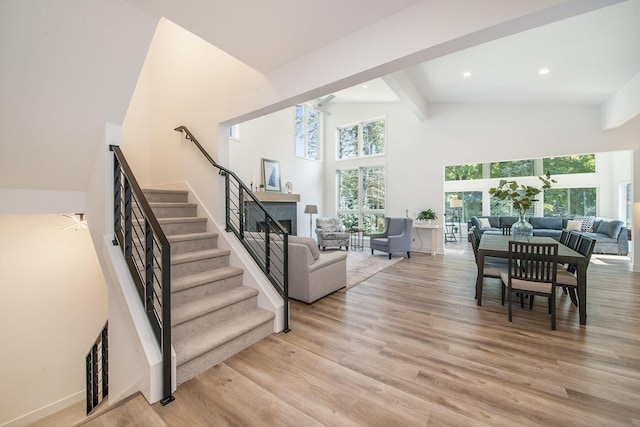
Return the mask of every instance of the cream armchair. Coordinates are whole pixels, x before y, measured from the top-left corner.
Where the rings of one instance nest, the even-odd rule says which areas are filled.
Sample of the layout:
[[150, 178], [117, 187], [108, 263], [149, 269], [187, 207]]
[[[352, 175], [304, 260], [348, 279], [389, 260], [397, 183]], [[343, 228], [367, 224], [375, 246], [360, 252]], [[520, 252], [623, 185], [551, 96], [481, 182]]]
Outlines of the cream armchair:
[[318, 246], [323, 248], [323, 252], [328, 247], [340, 247], [344, 246], [348, 250], [350, 236], [340, 218], [336, 217], [331, 217], [327, 218], [316, 218], [316, 227], [315, 231], [317, 236]]

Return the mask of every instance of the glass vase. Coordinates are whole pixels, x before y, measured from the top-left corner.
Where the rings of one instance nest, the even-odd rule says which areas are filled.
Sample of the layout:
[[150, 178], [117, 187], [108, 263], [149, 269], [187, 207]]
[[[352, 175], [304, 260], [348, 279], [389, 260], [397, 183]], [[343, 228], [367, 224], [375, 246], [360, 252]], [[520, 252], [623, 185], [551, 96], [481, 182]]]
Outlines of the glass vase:
[[514, 238], [525, 238], [533, 236], [533, 226], [526, 220], [524, 214], [519, 214], [519, 220], [512, 225], [511, 229], [511, 233]]

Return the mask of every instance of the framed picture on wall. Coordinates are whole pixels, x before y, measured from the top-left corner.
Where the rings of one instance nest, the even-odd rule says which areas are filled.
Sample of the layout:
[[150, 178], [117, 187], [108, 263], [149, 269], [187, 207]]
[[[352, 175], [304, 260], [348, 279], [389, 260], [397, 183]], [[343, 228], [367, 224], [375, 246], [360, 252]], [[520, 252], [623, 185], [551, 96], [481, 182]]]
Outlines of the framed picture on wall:
[[280, 162], [278, 161], [262, 158], [262, 178], [265, 190], [268, 191], [281, 192], [281, 183]]

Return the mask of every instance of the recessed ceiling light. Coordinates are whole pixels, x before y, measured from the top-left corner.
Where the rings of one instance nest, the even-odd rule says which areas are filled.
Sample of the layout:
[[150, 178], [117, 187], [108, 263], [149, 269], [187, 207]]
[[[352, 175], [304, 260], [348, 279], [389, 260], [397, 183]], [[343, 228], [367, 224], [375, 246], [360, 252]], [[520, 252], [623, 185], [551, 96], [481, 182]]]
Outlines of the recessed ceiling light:
[[550, 71], [549, 68], [544, 67], [539, 70], [539, 74], [544, 75], [549, 74]]
[[469, 71], [465, 71], [463, 74], [464, 77], [469, 77], [471, 76], [471, 72]]
[[362, 86], [361, 84], [361, 88], [366, 89], [368, 88], [367, 84], [363, 84]]

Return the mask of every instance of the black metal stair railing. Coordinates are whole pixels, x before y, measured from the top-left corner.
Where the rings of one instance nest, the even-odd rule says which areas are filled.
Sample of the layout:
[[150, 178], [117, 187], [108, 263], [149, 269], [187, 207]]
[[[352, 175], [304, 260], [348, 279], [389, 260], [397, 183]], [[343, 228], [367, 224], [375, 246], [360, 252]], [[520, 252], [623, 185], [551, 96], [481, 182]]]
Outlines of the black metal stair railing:
[[96, 339], [85, 359], [86, 377], [86, 412], [88, 416], [102, 401], [108, 397], [108, 323], [107, 321]]
[[233, 233], [240, 241], [283, 299], [284, 303], [284, 332], [289, 332], [288, 261], [288, 233], [283, 226], [268, 213], [264, 206], [255, 196], [251, 190], [238, 177], [235, 173], [215, 162], [193, 135], [185, 126], [179, 126], [173, 130], [184, 133], [186, 139], [192, 141], [212, 166], [218, 169], [218, 174], [224, 177], [225, 183], [225, 230]]
[[114, 154], [114, 229], [115, 239], [113, 243], [120, 246], [147, 316], [162, 353], [163, 395], [161, 402], [164, 406], [175, 399], [172, 394], [171, 361], [171, 281], [170, 244], [148, 202], [136, 180], [120, 148], [112, 145], [110, 149]]

